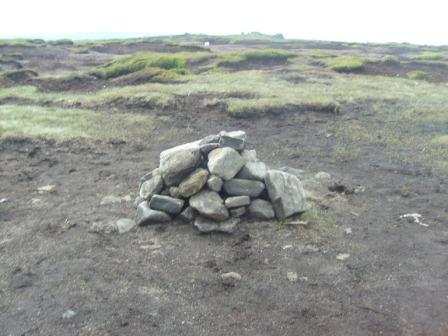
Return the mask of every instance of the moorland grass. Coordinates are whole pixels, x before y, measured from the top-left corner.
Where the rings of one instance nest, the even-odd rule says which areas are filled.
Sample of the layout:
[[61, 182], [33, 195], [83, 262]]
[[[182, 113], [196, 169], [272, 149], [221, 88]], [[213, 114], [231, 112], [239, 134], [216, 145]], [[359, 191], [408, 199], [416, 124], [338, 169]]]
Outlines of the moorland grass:
[[105, 114], [85, 109], [67, 109], [51, 107], [8, 105], [2, 105], [0, 108], [0, 138], [15, 137], [42, 138], [47, 138], [59, 140], [65, 140], [78, 138], [97, 139], [102, 140], [125, 139], [136, 136], [134, 134], [143, 134], [154, 127], [155, 121], [154, 117], [145, 115], [129, 114]]
[[[402, 148], [408, 148], [414, 152], [413, 159], [439, 170], [448, 172], [448, 146], [439, 143], [446, 139], [432, 140], [437, 134], [426, 135], [421, 130], [426, 129], [431, 125], [448, 125], [448, 114], [446, 110], [448, 103], [448, 86], [435, 83], [399, 78], [353, 74], [349, 76], [341, 74], [333, 74], [330, 80], [314, 72], [302, 72], [301, 76], [306, 76], [306, 80], [293, 84], [271, 71], [255, 70], [231, 72], [214, 70], [198, 74], [187, 74], [183, 76], [185, 81], [177, 84], [165, 83], [151, 83], [135, 86], [113, 87], [90, 93], [41, 92], [32, 86], [19, 86], [11, 88], [0, 88], [0, 99], [20, 100], [30, 105], [44, 105], [50, 102], [57, 106], [53, 123], [60, 119], [65, 120], [61, 125], [71, 125], [70, 114], [80, 120], [92, 120], [92, 110], [110, 109], [116, 101], [135, 102], [164, 107], [175, 106], [177, 97], [199, 94], [218, 94], [219, 98], [214, 99], [214, 106], [226, 106], [226, 112], [232, 116], [242, 118], [246, 117], [255, 118], [266, 113], [291, 113], [308, 108], [312, 110], [324, 109], [333, 106], [357, 105], [367, 101], [376, 102], [371, 110], [385, 123], [380, 127], [360, 122], [355, 124], [346, 120], [336, 120], [334, 125], [338, 138], [345, 140], [331, 153], [334, 160], [351, 160], [366, 152], [356, 150], [357, 146], [376, 144], [397, 148], [396, 153], [400, 152]], [[34, 132], [31, 126], [43, 124], [31, 118], [23, 110], [38, 111], [37, 116], [50, 113], [48, 109], [33, 106], [23, 107], [17, 107], [4, 109], [0, 116], [2, 132], [10, 135], [17, 134], [49, 134], [52, 138], [65, 133], [64, 137], [91, 135], [98, 138], [113, 137], [113, 121], [111, 127], [103, 118], [101, 113], [93, 115], [95, 122], [78, 127], [76, 123], [63, 130], [43, 127], [44, 131]], [[63, 113], [67, 108], [78, 106], [91, 112], [70, 112], [65, 118]], [[119, 116], [117, 123], [128, 125], [133, 123], [121, 122], [129, 117]], [[18, 123], [12, 117], [17, 111]], [[94, 125], [106, 126], [103, 131]]]
[[43, 46], [45, 45], [45, 41], [40, 39], [0, 39], [0, 48], [11, 47], [30, 48], [34, 48], [38, 47]]

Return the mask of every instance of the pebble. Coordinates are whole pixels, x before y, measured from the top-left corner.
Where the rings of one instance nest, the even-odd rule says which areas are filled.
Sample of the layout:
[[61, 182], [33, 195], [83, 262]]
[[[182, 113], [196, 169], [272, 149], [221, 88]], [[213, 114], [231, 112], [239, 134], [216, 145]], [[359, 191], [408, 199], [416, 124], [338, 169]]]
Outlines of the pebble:
[[132, 196], [128, 194], [129, 195], [126, 195], [121, 199], [126, 202], [131, 202], [132, 200]]
[[38, 192], [38, 193], [42, 194], [48, 192], [53, 192], [55, 191], [55, 187], [57, 186], [54, 185], [44, 185], [46, 186], [42, 186], [37, 188]]
[[343, 261], [349, 258], [350, 256], [350, 254], [346, 253], [340, 253], [342, 254], [338, 254], [336, 257], [337, 260]]
[[315, 174], [315, 178], [319, 180], [329, 180], [331, 179], [331, 175], [329, 173], [325, 172], [319, 172]]
[[76, 316], [77, 314], [76, 312], [70, 309], [66, 310], [62, 315], [62, 318], [67, 320], [72, 318]]
[[7, 198], [3, 198], [1, 199], [0, 200], [0, 204], [2, 204], [8, 202], [8, 199]]
[[295, 272], [287, 272], [286, 277], [287, 275], [287, 279], [291, 282], [296, 282], [298, 279], [298, 274]]
[[221, 274], [221, 279], [224, 285], [229, 286], [233, 286], [238, 282], [242, 280], [242, 278], [240, 274], [236, 272], [229, 272]]
[[39, 207], [43, 205], [43, 203], [41, 199], [37, 198], [32, 198], [31, 201], [32, 206], [37, 207]]

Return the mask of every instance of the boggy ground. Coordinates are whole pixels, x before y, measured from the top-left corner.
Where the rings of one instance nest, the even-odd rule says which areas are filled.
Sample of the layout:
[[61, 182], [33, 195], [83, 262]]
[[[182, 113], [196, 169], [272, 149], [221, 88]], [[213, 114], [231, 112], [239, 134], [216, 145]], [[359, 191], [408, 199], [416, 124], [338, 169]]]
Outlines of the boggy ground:
[[[367, 140], [354, 131], [384, 129], [383, 112], [378, 112], [375, 103], [395, 111], [395, 101], [358, 101], [342, 105], [339, 114], [291, 109], [276, 115], [264, 114], [257, 118], [236, 119], [215, 106], [204, 108], [199, 97], [193, 95], [170, 107], [136, 111], [158, 118], [147, 133], [136, 133], [125, 139], [92, 140], [78, 139], [60, 140], [8, 137], [0, 143], [0, 197], [8, 200], [0, 204], [0, 335], [357, 335], [446, 335], [448, 331], [447, 175], [431, 166], [433, 162], [419, 160], [417, 153], [385, 132], [381, 140]], [[117, 218], [134, 216], [133, 200], [137, 193], [139, 177], [158, 164], [158, 155], [163, 149], [223, 130], [244, 129], [248, 134], [250, 147], [257, 149], [258, 156], [272, 167], [288, 166], [305, 169], [304, 182], [310, 193], [311, 211], [302, 218], [309, 225], [293, 225], [274, 222], [244, 221], [234, 235], [201, 235], [190, 225], [176, 223], [138, 228], [126, 234], [118, 234], [111, 229]], [[232, 286], [224, 285], [219, 275], [231, 271], [240, 273], [243, 279]], [[405, 213], [421, 213], [428, 227], [398, 218]], [[321, 170], [332, 174], [332, 181], [318, 186], [313, 175]], [[101, 199], [108, 195], [124, 197], [121, 203], [100, 205]], [[422, 130], [437, 136], [443, 124], [433, 123]], [[327, 187], [336, 184], [345, 186], [348, 192], [330, 192]], [[120, 113], [136, 113], [135, 106], [119, 105]], [[55, 184], [53, 192], [38, 192], [38, 187]], [[61, 315], [71, 308], [77, 314], [66, 320]], [[287, 272], [297, 272], [297, 282], [288, 281]], [[337, 255], [350, 254], [346, 260], [337, 260]], [[97, 113], [114, 116], [104, 108]]]

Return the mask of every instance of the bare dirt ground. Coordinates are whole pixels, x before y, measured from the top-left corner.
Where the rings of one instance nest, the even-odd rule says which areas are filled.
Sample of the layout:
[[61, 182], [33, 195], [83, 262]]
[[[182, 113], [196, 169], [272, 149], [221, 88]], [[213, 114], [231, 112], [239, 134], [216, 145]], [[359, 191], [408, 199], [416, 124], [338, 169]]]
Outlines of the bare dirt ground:
[[[365, 154], [348, 163], [335, 160], [329, 153], [338, 143], [332, 134], [335, 118], [358, 119], [381, 126], [376, 114], [365, 113], [369, 105], [343, 110], [340, 115], [312, 112], [290, 112], [274, 118], [267, 116], [251, 120], [239, 120], [214, 110], [198, 111], [192, 101], [169, 113], [170, 121], [156, 130], [151, 142], [134, 141], [115, 143], [71, 141], [60, 144], [49, 141], [13, 140], [0, 143], [0, 196], [7, 199], [0, 207], [0, 335], [328, 335], [448, 335], [448, 202], [448, 182], [444, 176], [435, 175], [419, 165], [398, 166], [388, 161], [383, 147], [363, 148]], [[280, 225], [276, 222], [244, 222], [237, 233], [201, 235], [190, 225], [176, 223], [139, 228], [126, 234], [113, 233], [109, 228], [118, 218], [134, 216], [132, 203], [137, 191], [139, 178], [157, 165], [160, 150], [223, 130], [242, 129], [248, 133], [250, 147], [257, 148], [258, 156], [273, 167], [288, 166], [304, 169], [306, 178], [324, 170], [333, 176], [333, 182], [345, 186], [347, 192], [332, 192], [320, 186], [317, 202], [325, 220], [307, 225]], [[219, 275], [230, 271], [238, 272], [243, 278], [233, 286], [223, 284]], [[421, 213], [428, 228], [398, 217], [405, 213]], [[132, 196], [119, 203], [99, 205], [105, 195]], [[156, 134], [173, 133], [172, 138], [158, 142]], [[55, 184], [53, 192], [39, 192], [38, 187]], [[73, 318], [63, 319], [63, 313], [70, 309], [77, 313]], [[297, 272], [298, 281], [288, 281], [287, 272]], [[337, 255], [350, 254], [346, 260], [337, 260]], [[167, 111], [152, 112], [166, 115]]]

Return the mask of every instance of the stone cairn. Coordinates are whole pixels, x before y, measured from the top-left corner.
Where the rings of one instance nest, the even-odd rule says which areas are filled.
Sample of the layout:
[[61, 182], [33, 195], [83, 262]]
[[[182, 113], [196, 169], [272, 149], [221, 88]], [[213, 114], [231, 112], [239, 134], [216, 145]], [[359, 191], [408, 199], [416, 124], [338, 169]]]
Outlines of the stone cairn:
[[217, 135], [210, 135], [200, 140], [165, 150], [160, 155], [160, 166], [142, 177], [138, 196], [136, 201], [137, 209], [137, 224], [144, 225], [155, 223], [168, 222], [175, 218], [185, 222], [194, 222], [194, 226], [201, 232], [209, 232], [216, 231], [230, 233], [235, 231], [242, 216], [256, 219], [267, 220], [275, 218], [282, 220], [292, 215], [304, 212], [307, 208], [303, 187], [298, 177], [285, 171], [270, 169], [262, 162], [257, 159], [255, 150], [246, 149], [246, 134], [244, 131], [222, 132]]

